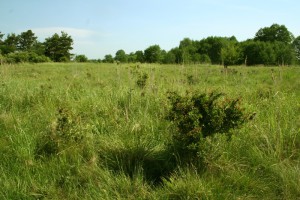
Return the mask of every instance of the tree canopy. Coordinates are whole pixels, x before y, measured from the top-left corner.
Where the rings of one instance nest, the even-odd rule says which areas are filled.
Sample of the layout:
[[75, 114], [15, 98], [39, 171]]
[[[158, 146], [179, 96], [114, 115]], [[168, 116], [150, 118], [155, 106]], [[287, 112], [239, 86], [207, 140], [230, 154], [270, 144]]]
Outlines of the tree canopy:
[[149, 47], [144, 51], [144, 58], [146, 62], [151, 63], [159, 63], [161, 60], [161, 49], [159, 45], [153, 45]]
[[283, 25], [274, 24], [269, 27], [265, 27], [260, 29], [259, 30], [256, 34], [254, 39], [255, 41], [270, 42], [282, 42], [286, 44], [290, 44], [293, 40], [294, 37], [292, 33], [288, 31], [288, 29]]
[[300, 36], [298, 36], [293, 42], [293, 46], [294, 48], [297, 61], [300, 62]]
[[124, 63], [125, 61], [126, 63], [128, 59], [126, 54], [124, 50], [120, 49], [122, 50], [118, 50], [116, 53], [115, 58], [116, 61]]
[[25, 32], [23, 32], [19, 35], [18, 48], [19, 50], [24, 51], [31, 51], [35, 43], [36, 45], [37, 41], [37, 38], [34, 33], [30, 30], [29, 30]]
[[70, 61], [71, 57], [70, 49], [71, 50], [73, 49], [72, 44], [73, 46], [73, 39], [66, 33], [62, 31], [61, 34], [62, 35], [59, 35], [56, 33], [51, 37], [45, 39], [45, 55], [49, 57], [52, 61], [59, 62]]

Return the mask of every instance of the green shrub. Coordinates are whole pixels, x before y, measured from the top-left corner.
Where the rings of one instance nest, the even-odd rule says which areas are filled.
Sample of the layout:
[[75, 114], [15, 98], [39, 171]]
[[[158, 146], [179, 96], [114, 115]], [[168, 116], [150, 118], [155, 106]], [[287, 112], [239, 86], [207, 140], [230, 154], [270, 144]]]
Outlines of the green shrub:
[[27, 62], [34, 63], [49, 62], [50, 60], [49, 58], [43, 55], [39, 55], [33, 52], [16, 52], [12, 53], [9, 53], [6, 57], [6, 62], [9, 63], [23, 63]]
[[193, 157], [199, 154], [199, 148], [202, 140], [208, 136], [212, 136], [218, 133], [222, 134], [226, 134], [230, 133], [231, 129], [237, 128], [248, 120], [248, 116], [240, 106], [240, 99], [229, 99], [225, 98], [219, 99], [225, 95], [222, 93], [212, 92], [208, 94], [202, 93], [189, 94], [185, 96], [181, 96], [174, 92], [170, 93], [168, 97], [171, 103], [171, 108], [168, 115], [168, 119], [174, 123], [176, 130], [173, 134], [173, 138], [175, 146], [179, 154], [183, 154], [187, 157]]
[[51, 61], [50, 58], [46, 57], [48, 56], [43, 55], [39, 55], [35, 53], [31, 52], [29, 55], [29, 59], [28, 61], [32, 63], [36, 63], [49, 62]]
[[88, 132], [88, 125], [84, 124], [81, 117], [75, 114], [71, 111], [61, 107], [58, 111], [57, 118], [51, 125], [49, 130], [39, 138], [38, 138], [35, 151], [35, 156], [38, 158], [45, 158], [57, 155], [64, 154], [71, 155], [75, 157], [79, 154], [88, 160], [91, 155], [91, 141]]
[[149, 78], [147, 73], [142, 73], [144, 74], [139, 74], [138, 78], [136, 82], [137, 86], [142, 89], [145, 88], [148, 78]]
[[87, 62], [88, 60], [88, 58], [84, 55], [76, 55], [75, 60], [77, 62]]
[[197, 79], [194, 75], [188, 74], [186, 74], [187, 82], [189, 85], [194, 85], [198, 83], [199, 82], [198, 77]]

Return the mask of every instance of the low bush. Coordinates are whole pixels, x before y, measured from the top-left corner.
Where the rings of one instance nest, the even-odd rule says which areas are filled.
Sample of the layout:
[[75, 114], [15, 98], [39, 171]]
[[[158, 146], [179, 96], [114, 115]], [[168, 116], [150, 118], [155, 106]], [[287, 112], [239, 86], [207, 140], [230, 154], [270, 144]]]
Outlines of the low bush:
[[139, 88], [143, 89], [147, 86], [146, 85], [148, 78], [149, 78], [147, 73], [142, 73], [144, 74], [140, 73], [138, 76], [138, 78], [136, 82], [136, 83]]
[[191, 160], [199, 156], [201, 143], [204, 138], [220, 133], [230, 135], [231, 130], [239, 127], [249, 119], [249, 115], [245, 113], [245, 111], [240, 105], [240, 98], [234, 99], [220, 98], [226, 96], [222, 93], [212, 92], [208, 94], [204, 93], [199, 93], [189, 94], [185, 96], [181, 96], [174, 92], [170, 92], [168, 97], [171, 103], [171, 108], [168, 115], [168, 119], [172, 121], [176, 128], [172, 135], [175, 148], [180, 157], [181, 161], [186, 159]]
[[92, 155], [92, 142], [87, 130], [88, 125], [86, 125], [82, 122], [82, 118], [78, 115], [69, 110], [64, 108], [60, 108], [57, 115], [57, 119], [52, 123], [48, 132], [43, 134], [38, 138], [35, 151], [35, 157], [38, 158], [42, 158], [42, 159], [63, 154], [65, 154], [76, 157], [78, 154], [88, 160]]
[[26, 62], [35, 63], [50, 62], [50, 59], [47, 57], [43, 55], [39, 55], [33, 52], [15, 52], [13, 53], [9, 53], [5, 58], [5, 62], [12, 64], [15, 63], [24, 63]]

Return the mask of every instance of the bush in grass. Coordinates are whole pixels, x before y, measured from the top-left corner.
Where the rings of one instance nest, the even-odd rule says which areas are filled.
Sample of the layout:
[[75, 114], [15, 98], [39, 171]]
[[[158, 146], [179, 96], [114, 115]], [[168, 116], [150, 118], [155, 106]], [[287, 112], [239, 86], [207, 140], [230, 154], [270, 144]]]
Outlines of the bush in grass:
[[198, 83], [199, 81], [195, 76], [190, 74], [186, 74], [187, 82], [189, 85], [193, 85]]
[[168, 119], [174, 123], [176, 130], [173, 134], [173, 138], [176, 149], [179, 156], [183, 156], [187, 159], [192, 159], [199, 155], [200, 145], [204, 138], [214, 135], [218, 133], [223, 134], [228, 134], [233, 129], [239, 127], [248, 120], [248, 116], [240, 106], [240, 99], [236, 99], [220, 98], [226, 95], [222, 94], [224, 93], [212, 92], [208, 94], [204, 93], [199, 93], [189, 94], [185, 96], [181, 96], [174, 92], [170, 93], [168, 97], [171, 103], [171, 108], [168, 115]]
[[86, 125], [82, 122], [82, 118], [74, 113], [67, 109], [62, 108], [58, 110], [57, 119], [52, 124], [50, 129], [47, 133], [42, 135], [38, 138], [36, 147], [35, 152], [36, 157], [41, 158], [50, 157], [56, 155], [62, 154], [66, 154], [71, 155], [76, 157], [80, 153], [85, 159], [89, 159], [92, 155], [91, 143], [91, 139], [88, 133], [88, 125]]
[[142, 75], [141, 72], [138, 76], [138, 78], [136, 82], [137, 86], [142, 89], [144, 89], [146, 85], [148, 78], [149, 78], [147, 73], [143, 73]]

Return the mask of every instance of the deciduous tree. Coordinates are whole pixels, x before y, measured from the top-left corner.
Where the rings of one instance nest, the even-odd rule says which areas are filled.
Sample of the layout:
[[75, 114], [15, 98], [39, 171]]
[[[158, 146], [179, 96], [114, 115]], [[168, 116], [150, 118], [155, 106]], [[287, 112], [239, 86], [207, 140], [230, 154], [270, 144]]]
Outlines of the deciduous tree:
[[69, 61], [71, 56], [70, 50], [71, 50], [74, 48], [72, 47], [73, 43], [73, 39], [66, 33], [62, 31], [60, 36], [56, 32], [52, 37], [46, 38], [44, 45], [45, 45], [45, 55], [49, 57], [52, 61], [58, 62], [63, 61]]
[[88, 60], [88, 58], [84, 55], [76, 55], [75, 57], [75, 61], [78, 62], [87, 62]]
[[283, 25], [274, 24], [269, 27], [265, 27], [260, 29], [259, 30], [256, 34], [254, 39], [255, 41], [272, 42], [279, 41], [277, 42], [282, 42], [286, 44], [290, 44], [293, 40], [294, 37], [292, 33], [288, 31], [288, 29]]
[[105, 58], [103, 60], [104, 63], [113, 63], [114, 61], [113, 56], [111, 54], [107, 54], [106, 56], [105, 54]]
[[144, 52], [140, 50], [135, 52], [136, 57], [136, 61], [142, 63], [144, 62]]
[[122, 49], [121, 49], [117, 51], [114, 59], [117, 61], [122, 63], [126, 63], [128, 59], [126, 54], [124, 50]]
[[294, 48], [297, 61], [300, 63], [300, 36], [298, 36], [293, 42], [293, 46]]
[[222, 62], [225, 67], [229, 65], [233, 65], [237, 64], [240, 56], [240, 52], [239, 50], [238, 43], [233, 41], [229, 41], [228, 39], [228, 41], [224, 43], [223, 47], [221, 49], [221, 54]]
[[159, 63], [161, 60], [161, 49], [159, 45], [153, 45], [149, 47], [144, 51], [144, 57], [146, 62], [151, 63]]

